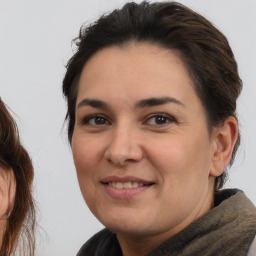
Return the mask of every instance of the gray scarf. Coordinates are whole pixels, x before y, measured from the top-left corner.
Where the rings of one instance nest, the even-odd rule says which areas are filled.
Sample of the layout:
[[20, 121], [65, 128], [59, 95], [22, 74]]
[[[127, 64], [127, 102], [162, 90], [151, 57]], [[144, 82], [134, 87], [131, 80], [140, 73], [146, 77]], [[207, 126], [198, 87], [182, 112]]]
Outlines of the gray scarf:
[[250, 200], [246, 197], [242, 191], [231, 189], [218, 191], [215, 196], [215, 207], [172, 238], [164, 243], [147, 256], [175, 256], [179, 255], [186, 256], [196, 256], [200, 255], [207, 256], [246, 256], [256, 233], [256, 209]]
[[[151, 252], [146, 256], [246, 256], [256, 233], [256, 208], [249, 199], [245, 196], [243, 192], [235, 189], [227, 189], [216, 192], [215, 199], [215, 207], [183, 230]], [[83, 245], [77, 256], [121, 256], [122, 252], [118, 243], [116, 236], [108, 230], [104, 229], [95, 235]]]

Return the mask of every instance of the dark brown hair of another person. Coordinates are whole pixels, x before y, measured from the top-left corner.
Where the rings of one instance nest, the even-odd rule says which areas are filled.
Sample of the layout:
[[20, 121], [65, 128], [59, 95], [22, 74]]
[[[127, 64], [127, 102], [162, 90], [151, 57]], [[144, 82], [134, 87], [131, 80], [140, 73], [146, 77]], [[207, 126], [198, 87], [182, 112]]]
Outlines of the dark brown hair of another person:
[[13, 170], [16, 182], [16, 190], [14, 206], [8, 218], [5, 232], [4, 233], [0, 253], [1, 256], [13, 255], [19, 244], [20, 255], [27, 255], [31, 256], [34, 255], [35, 245], [34, 231], [35, 223], [35, 213], [34, 202], [32, 196], [31, 188], [34, 174], [32, 163], [30, 158], [27, 152], [21, 144], [16, 123], [10, 114], [2, 100], [0, 98], [0, 165], [7, 170], [11, 168]]

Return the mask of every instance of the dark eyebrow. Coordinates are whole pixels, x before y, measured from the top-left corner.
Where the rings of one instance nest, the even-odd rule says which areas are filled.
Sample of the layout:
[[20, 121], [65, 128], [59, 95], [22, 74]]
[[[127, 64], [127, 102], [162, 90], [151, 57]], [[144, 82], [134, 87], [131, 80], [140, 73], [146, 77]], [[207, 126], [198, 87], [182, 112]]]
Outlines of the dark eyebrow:
[[156, 98], [152, 97], [154, 98], [150, 98], [142, 100], [137, 103], [136, 103], [135, 107], [138, 108], [151, 107], [159, 105], [161, 105], [169, 103], [174, 103], [183, 106], [185, 106], [182, 102], [175, 98], [169, 97], [164, 97]]
[[[185, 105], [180, 101], [174, 98], [170, 97], [162, 97], [158, 98], [152, 97], [153, 98], [143, 99], [136, 103], [135, 108], [153, 107], [154, 106], [161, 105], [169, 103], [173, 103], [183, 106]], [[84, 99], [77, 104], [77, 108], [79, 108], [83, 106], [90, 106], [94, 108], [105, 109], [110, 109], [110, 105], [107, 103], [103, 101], [94, 99]]]
[[106, 109], [110, 109], [109, 103], [108, 105], [106, 102], [100, 100], [92, 99], [83, 99], [82, 102], [81, 100], [77, 106], [77, 108], [84, 106], [90, 106], [95, 108]]

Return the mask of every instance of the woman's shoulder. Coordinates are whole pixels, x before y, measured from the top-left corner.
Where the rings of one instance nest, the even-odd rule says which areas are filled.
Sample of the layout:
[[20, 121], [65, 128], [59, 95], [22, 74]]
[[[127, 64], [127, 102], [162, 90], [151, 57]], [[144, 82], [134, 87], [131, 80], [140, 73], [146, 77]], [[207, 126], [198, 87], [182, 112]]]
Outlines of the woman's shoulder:
[[122, 255], [120, 247], [115, 234], [110, 231], [107, 229], [103, 229], [90, 238], [81, 248], [78, 253], [77, 256], [84, 256], [93, 255], [97, 256], [102, 255], [100, 256], [117, 255]]

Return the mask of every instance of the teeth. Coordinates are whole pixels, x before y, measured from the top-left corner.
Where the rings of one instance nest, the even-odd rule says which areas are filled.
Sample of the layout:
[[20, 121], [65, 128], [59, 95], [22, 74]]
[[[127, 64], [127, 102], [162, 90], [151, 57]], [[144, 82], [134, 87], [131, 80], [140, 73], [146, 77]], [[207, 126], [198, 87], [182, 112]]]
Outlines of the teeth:
[[121, 189], [123, 189], [124, 185], [123, 183], [119, 182], [116, 183], [116, 188]]
[[125, 189], [123, 188], [127, 189], [132, 188], [142, 187], [143, 185], [143, 183], [133, 182], [109, 182], [108, 185], [109, 185], [116, 188], [121, 189]]
[[126, 182], [124, 183], [123, 184], [123, 188], [129, 189], [127, 188], [132, 188], [132, 183], [130, 182]]

